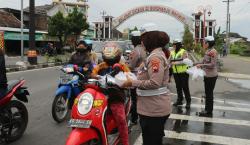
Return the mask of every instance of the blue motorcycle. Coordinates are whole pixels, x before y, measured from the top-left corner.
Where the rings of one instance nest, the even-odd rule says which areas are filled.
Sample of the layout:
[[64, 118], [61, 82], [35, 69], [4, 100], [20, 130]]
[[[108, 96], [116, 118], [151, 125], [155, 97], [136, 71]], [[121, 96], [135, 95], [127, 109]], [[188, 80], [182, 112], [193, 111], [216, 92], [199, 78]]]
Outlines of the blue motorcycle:
[[[83, 91], [83, 85], [81, 85], [85, 74], [81, 73], [83, 70], [79, 68], [78, 69], [76, 72], [74, 65], [70, 64], [67, 65], [63, 66], [61, 69], [62, 73], [60, 75], [60, 81], [58, 87], [56, 91], [55, 97], [52, 106], [52, 114], [53, 118], [56, 122], [60, 123], [64, 121], [68, 115], [69, 111], [73, 105], [74, 100], [79, 93]], [[82, 71], [77, 71], [80, 70]]]

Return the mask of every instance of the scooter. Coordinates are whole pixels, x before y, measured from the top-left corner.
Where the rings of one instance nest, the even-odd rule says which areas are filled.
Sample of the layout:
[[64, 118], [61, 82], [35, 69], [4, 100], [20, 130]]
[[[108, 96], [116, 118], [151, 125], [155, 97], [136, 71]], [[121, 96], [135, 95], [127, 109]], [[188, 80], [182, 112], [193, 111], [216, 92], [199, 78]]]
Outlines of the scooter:
[[[26, 129], [28, 122], [28, 112], [26, 106], [21, 102], [28, 102], [27, 95], [29, 95], [29, 93], [26, 87], [23, 87], [25, 80], [21, 79], [22, 80], [13, 80], [8, 82], [8, 87], [6, 91], [6, 93], [4, 97], [0, 99], [0, 144], [5, 142], [9, 143], [17, 140], [22, 137], [23, 134]], [[15, 100], [13, 99], [14, 95], [17, 99]]]
[[[86, 90], [78, 95], [74, 102], [70, 121], [68, 122], [68, 126], [73, 128], [66, 142], [66, 145], [117, 145], [119, 142], [118, 124], [116, 124], [113, 116], [108, 106], [108, 97], [105, 92], [109, 90], [110, 87], [114, 87], [113, 77], [109, 75], [105, 75], [101, 80], [89, 79], [87, 84], [85, 86]], [[131, 101], [130, 92], [129, 88], [126, 92], [125, 111], [126, 111], [127, 119], [128, 121], [128, 117], [131, 107]]]
[[76, 66], [77, 68], [77, 69], [81, 69], [81, 72], [83, 72], [82, 68], [72, 64], [69, 64], [64, 66], [60, 69], [62, 72], [61, 76], [60, 74], [60, 79], [58, 87], [56, 91], [54, 100], [52, 106], [52, 116], [54, 120], [58, 123], [60, 123], [64, 121], [68, 115], [69, 111], [72, 107], [74, 100], [79, 93], [83, 91], [83, 87], [80, 84], [80, 77], [84, 76], [83, 75], [80, 71], [76, 71]]

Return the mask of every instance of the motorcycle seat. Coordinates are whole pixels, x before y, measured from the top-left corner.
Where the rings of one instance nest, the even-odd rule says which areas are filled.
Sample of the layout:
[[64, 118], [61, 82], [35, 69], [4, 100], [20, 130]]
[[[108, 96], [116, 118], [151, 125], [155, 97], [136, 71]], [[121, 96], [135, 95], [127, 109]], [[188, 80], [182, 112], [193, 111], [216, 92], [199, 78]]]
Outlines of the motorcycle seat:
[[20, 80], [10, 80], [12, 81], [8, 81], [8, 86], [7, 93], [6, 94], [10, 92], [19, 82], [20, 84]]

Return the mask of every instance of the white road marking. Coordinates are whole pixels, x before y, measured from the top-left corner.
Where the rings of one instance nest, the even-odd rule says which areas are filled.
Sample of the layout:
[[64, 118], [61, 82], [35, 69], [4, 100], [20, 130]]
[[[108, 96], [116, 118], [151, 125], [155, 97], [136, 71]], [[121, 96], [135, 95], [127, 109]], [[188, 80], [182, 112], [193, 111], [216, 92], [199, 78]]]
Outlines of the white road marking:
[[[214, 105], [214, 109], [219, 110], [230, 111], [245, 112], [250, 112], [250, 109], [248, 108], [233, 107], [225, 106], [220, 106]], [[191, 104], [191, 108], [205, 108], [205, 105], [197, 104]], [[183, 107], [185, 106], [184, 104]]]
[[193, 116], [185, 115], [175, 114], [171, 114], [169, 118], [173, 119], [184, 120], [192, 121], [205, 122], [215, 123], [226, 124], [231, 125], [246, 126], [250, 127], [250, 121], [246, 120], [242, 120], [230, 119], [214, 118], [206, 117]]
[[[246, 106], [250, 107], [250, 104], [246, 103], [241, 103], [237, 102], [227, 101], [227, 99], [225, 99], [225, 101], [221, 99], [221, 100], [218, 99], [214, 99], [214, 102], [222, 103], [236, 105]], [[202, 98], [200, 97], [196, 97], [192, 96], [191, 98], [199, 100], [202, 100]], [[171, 93], [173, 95], [177, 96], [177, 94]], [[205, 100], [205, 98], [203, 98], [204, 102]]]
[[29, 72], [36, 71], [49, 69], [58, 67], [60, 66], [54, 66], [52, 67], [40, 68], [28, 70], [20, 71], [15, 72], [11, 72], [7, 73], [7, 75], [18, 74], [18, 73]]
[[[165, 137], [168, 138], [184, 140], [194, 141], [199, 142], [204, 142], [217, 144], [234, 145], [248, 145], [250, 144], [250, 140], [238, 138], [228, 137], [212, 135], [207, 135], [203, 134], [193, 133], [184, 132], [178, 133], [174, 131], [164, 130], [165, 134]], [[135, 145], [142, 145], [142, 137], [140, 133], [140, 136], [139, 136], [134, 144]]]

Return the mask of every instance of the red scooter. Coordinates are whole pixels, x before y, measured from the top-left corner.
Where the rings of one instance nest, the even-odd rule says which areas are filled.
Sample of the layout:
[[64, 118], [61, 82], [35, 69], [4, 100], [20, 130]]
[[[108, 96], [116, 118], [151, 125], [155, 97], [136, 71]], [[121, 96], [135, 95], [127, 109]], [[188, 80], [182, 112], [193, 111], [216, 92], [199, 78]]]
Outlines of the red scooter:
[[[28, 102], [27, 95], [29, 95], [29, 93], [26, 88], [27, 87], [23, 87], [25, 80], [21, 79], [22, 80], [17, 80], [9, 81], [8, 83], [8, 87], [7, 89], [4, 97], [0, 99], [0, 144], [4, 142], [12, 142], [18, 140], [23, 134], [26, 129], [28, 121], [28, 112], [25, 106], [22, 102]], [[13, 97], [14, 96], [18, 99], [16, 100], [12, 99]]]
[[[69, 121], [68, 125], [73, 128], [66, 142], [66, 145], [117, 145], [119, 142], [119, 133], [117, 128], [119, 124], [116, 124], [114, 119], [112, 113], [108, 107], [108, 97], [106, 94], [109, 88], [113, 86], [110, 80], [112, 77], [106, 74], [105, 79], [99, 80], [89, 79], [87, 84], [85, 86], [86, 90], [78, 95], [74, 102], [72, 110], [71, 120]], [[130, 90], [128, 89], [125, 94], [126, 94], [125, 108], [127, 117], [129, 114], [131, 105]]]

